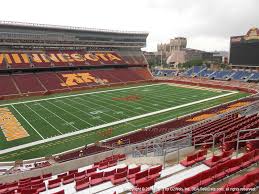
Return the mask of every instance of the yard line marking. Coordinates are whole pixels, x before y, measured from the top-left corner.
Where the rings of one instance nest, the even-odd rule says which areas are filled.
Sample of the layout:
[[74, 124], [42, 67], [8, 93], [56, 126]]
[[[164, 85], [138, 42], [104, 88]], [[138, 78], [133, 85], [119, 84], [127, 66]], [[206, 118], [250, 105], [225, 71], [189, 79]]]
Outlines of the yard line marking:
[[[112, 111], [112, 112], [116, 112], [116, 111], [110, 108], [106, 107], [103, 105], [97, 104], [92, 102], [90, 102], [96, 106], [97, 105], [108, 109]], [[111, 115], [107, 114], [108, 116], [114, 118], [116, 120], [120, 120], [120, 118], [115, 117]], [[84, 100], [84, 99], [79, 97], [79, 100], [84, 101], [89, 103], [89, 101]], [[130, 125], [135, 127], [135, 125], [130, 123]], [[124, 115], [123, 112], [122, 114]]]
[[100, 93], [106, 93], [115, 91], [128, 90], [133, 89], [131, 88], [136, 88], [149, 87], [159, 85], [168, 85], [164, 83], [160, 83], [158, 84], [151, 84], [138, 86], [123, 88], [114, 89], [101, 91], [90, 92], [78, 94], [74, 94], [62, 96], [46, 98], [44, 99], [32, 100], [24, 101], [13, 103], [11, 103], [1, 104], [0, 107], [4, 106], [20, 104], [25, 103], [38, 102], [42, 101], [46, 101], [54, 99], [59, 99], [78, 96], [90, 95]]
[[[89, 101], [87, 101], [84, 99], [80, 97], [78, 97], [79, 100], [89, 103], [93, 104], [94, 106], [98, 105], [96, 106], [102, 107], [106, 109], [108, 109], [113, 112], [115, 112], [115, 110], [108, 108], [110, 107], [106, 107], [103, 105], [97, 104], [93, 102]], [[108, 116], [117, 120], [120, 120], [120, 118], [118, 118], [104, 112], [102, 113], [105, 114]], [[97, 110], [91, 107], [88, 107], [95, 110]], [[84, 104], [80, 103], [80, 104], [86, 106]]]
[[[159, 100], [159, 102], [165, 104], [167, 108], [168, 106], [168, 102], [167, 100], [172, 98], [167, 94], [165, 95], [161, 95], [161, 92], [164, 91], [168, 91], [169, 89], [173, 90], [170, 92], [172, 92], [176, 89], [166, 88], [164, 89], [160, 89], [159, 92], [155, 92], [153, 91], [150, 93], [149, 93], [150, 95], [146, 95], [145, 96], [145, 100], [145, 101], [149, 101], [149, 102], [151, 101], [153, 104], [153, 100], [148, 100], [146, 100], [146, 98], [149, 98], [154, 99], [155, 103], [156, 102]], [[187, 94], [186, 96], [188, 96], [188, 95], [190, 91], [181, 91], [181, 96]], [[153, 97], [149, 96], [152, 95], [156, 95], [154, 94], [159, 94], [159, 98], [160, 99], [157, 99]], [[127, 91], [123, 91], [120, 93], [127, 94], [131, 94]], [[179, 100], [178, 101], [176, 97], [175, 101], [178, 105], [178, 102], [182, 103], [183, 102]], [[188, 97], [185, 99], [193, 101], [193, 98], [189, 97], [188, 99]], [[176, 87], [176, 86], [171, 85], [167, 85], [167, 86]], [[166, 100], [160, 101], [162, 100], [160, 98], [164, 99]], [[157, 86], [152, 87], [155, 88], [159, 86]], [[136, 91], [136, 89], [133, 89], [133, 91]], [[180, 95], [176, 95], [175, 97], [179, 96]], [[146, 103], [144, 102], [141, 103], [142, 106], [142, 103]], [[116, 97], [118, 97], [117, 94]], [[149, 104], [146, 105], [149, 106]], [[188, 89], [190, 89], [189, 87]], [[196, 90], [198, 90], [197, 88]], [[157, 110], [156, 108], [155, 110]]]
[[35, 132], [43, 139], [45, 138], [37, 131], [25, 117], [12, 105], [10, 106], [24, 119]]
[[[96, 109], [95, 109], [84, 104], [80, 103], [76, 102], [78, 101], [74, 101], [71, 99], [66, 99], [72, 102], [80, 105], [80, 106], [84, 106], [84, 107], [92, 109], [96, 111], [98, 110]], [[98, 118], [98, 120], [102, 120], [104, 123], [108, 123], [107, 122], [100, 118]], [[109, 116], [107, 113], [103, 112], [100, 114], [105, 114]], [[80, 98], [79, 96], [78, 98]]]
[[[136, 93], [140, 95], [144, 95], [145, 100], [144, 102], [142, 101], [141, 103], [136, 101], [134, 101], [134, 103], [141, 104], [141, 106], [145, 106], [149, 108], [152, 108], [149, 103], [145, 103], [147, 102], [151, 102], [150, 101], [153, 103], [153, 100], [148, 100], [146, 99], [149, 98], [155, 99], [155, 101], [159, 100], [153, 97], [151, 97], [147, 94], [153, 95], [158, 94], [160, 94], [158, 95], [162, 97], [160, 98], [162, 98], [169, 99], [167, 98], [169, 96], [167, 95], [160, 95], [163, 90], [164, 91], [168, 90], [168, 88], [164, 89], [161, 89], [159, 90], [160, 92], [156, 92], [156, 90], [148, 93], [142, 94], [144, 93], [139, 93], [143, 91], [137, 91], [135, 88], [134, 91], [130, 92], [126, 91], [123, 91], [119, 94], [123, 94], [128, 95], [126, 94], [132, 95], [132, 93]], [[111, 96], [119, 97], [121, 97], [117, 95], [112, 93], [113, 95]], [[164, 101], [165, 102], [161, 102], [163, 103], [167, 105], [168, 105], [168, 103]], [[163, 97], [164, 96], [165, 96], [167, 97]], [[153, 88], [155, 88], [154, 86]], [[156, 110], [155, 108], [154, 110]]]
[[109, 123], [80, 130], [81, 131], [77, 131], [57, 136], [42, 140], [36, 141], [29, 143], [25, 144], [10, 148], [5, 149], [0, 151], [0, 154], [3, 154], [21, 149], [22, 149], [40, 144], [52, 141], [57, 140], [75, 135], [78, 135], [87, 132], [92, 131], [103, 128], [108, 127], [115, 125], [142, 118], [149, 116], [150, 116], [173, 110], [192, 105], [197, 104], [208, 101], [220, 98], [238, 93], [237, 91], [232, 91], [232, 92], [225, 94], [197, 101], [185, 104], [180, 105], [178, 106], [172, 107], [158, 111], [153, 112], [125, 119]]
[[[119, 107], [119, 106], [112, 104], [115, 102], [112, 100], [107, 99], [109, 98], [105, 98], [98, 96], [101, 100], [97, 99], [97, 95], [95, 99], [96, 100], [100, 102], [107, 103], [105, 101], [111, 101], [112, 103], [108, 105], [110, 105], [117, 108], [126, 110], [127, 111], [131, 112], [138, 115], [138, 112], [133, 111], [132, 109], [128, 109], [123, 107]], [[103, 99], [105, 99], [105, 100], [104, 102]]]
[[[144, 106], [152, 109], [155, 111], [159, 110], [161, 109], [154, 108], [149, 105], [151, 104], [148, 104], [142, 101], [141, 103], [139, 102], [133, 102], [136, 104], [140, 104], [140, 106]], [[147, 96], [144, 96], [145, 100], [146, 101], [150, 101], [148, 102], [154, 103], [154, 100], [156, 103], [159, 99], [150, 100], [146, 100]], [[161, 98], [169, 99], [169, 96], [167, 95], [159, 95], [162, 96]], [[152, 95], [157, 94], [161, 94], [161, 92], [153, 92], [151, 93]], [[135, 109], [135, 105], [134, 104], [130, 105], [129, 104], [126, 106], [130, 106], [134, 108], [133, 109]], [[169, 104], [165, 101], [163, 102], [167, 108]], [[111, 92], [111, 96], [119, 97], [119, 96], [112, 93]], [[132, 109], [129, 110], [129, 109], [124, 108], [125, 110], [133, 112], [137, 113], [134, 111], [132, 111]], [[102, 99], [108, 100], [112, 102], [115, 102], [111, 100], [103, 97]], [[101, 98], [101, 96], [105, 96], [103, 95], [97, 95], [99, 96], [95, 96]], [[129, 94], [131, 93], [125, 92], [123, 91], [124, 94]], [[121, 102], [117, 102], [124, 105], [126, 105]], [[104, 103], [106, 102], [104, 101], [98, 100], [100, 101]], [[95, 100], [97, 100], [96, 98]], [[120, 107], [122, 108], [124, 107]], [[168, 91], [168, 88], [167, 89]], [[117, 107], [118, 109], [118, 106]]]
[[[161, 108], [153, 108], [148, 105], [144, 105], [143, 103], [134, 102], [137, 104], [140, 104], [140, 106], [144, 106], [150, 108], [151, 108], [155, 111], [161, 110]], [[115, 106], [115, 107], [124, 109], [131, 112], [136, 112], [131, 110], [133, 109], [130, 110], [126, 108], [117, 106], [118, 105], [111, 104], [109, 105]], [[106, 101], [108, 100], [112, 102], [113, 102], [113, 101], [107, 98], [102, 97], [100, 97], [104, 95], [97, 95], [99, 96], [95, 96], [101, 98], [101, 99], [105, 99]], [[153, 101], [150, 102], [152, 103], [156, 102], [160, 99], [156, 99]], [[169, 107], [167, 106], [171, 104], [169, 104], [165, 102], [163, 103], [167, 105], [166, 107]], [[186, 98], [189, 99], [192, 101], [195, 99], [192, 98]], [[135, 108], [135, 106], [133, 105], [127, 105], [132, 107]], [[174, 100], [177, 102], [182, 102], [179, 100]], [[105, 103], [105, 101], [103, 100], [99, 100], [100, 101]], [[167, 97], [163, 97], [167, 99], [169, 98], [170, 100], [169, 96]], [[152, 94], [157, 93], [161, 94], [159, 93], [161, 92], [155, 92]], [[189, 92], [183, 92], [187, 94]], [[95, 100], [99, 101], [98, 100], [98, 99], [95, 98]], [[120, 102], [120, 104], [126, 105], [124, 104]], [[113, 96], [115, 95], [110, 95]], [[165, 95], [160, 95], [163, 96]], [[127, 92], [126, 94], [128, 94]], [[146, 99], [146, 96], [145, 97]]]
[[[161, 90], [159, 91], [161, 92], [154, 92], [150, 94], [156, 94], [156, 96], [157, 96], [160, 98], [158, 99], [162, 98], [166, 100], [166, 101], [163, 102], [166, 103], [168, 106], [168, 99], [171, 99], [171, 95], [170, 97], [171, 94], [169, 89], [170, 89], [172, 88], [166, 88]], [[185, 93], [183, 90], [180, 94], [176, 95], [173, 96], [176, 97], [174, 101], [174, 102], [178, 102], [182, 103], [182, 101], [176, 99], [181, 99], [180, 97], [184, 95], [186, 100], [191, 100], [193, 101], [194, 99], [190, 97], [188, 97], [190, 92], [189, 90], [187, 91], [186, 89]], [[168, 94], [164, 95], [165, 94], [161, 95], [160, 94], [163, 92], [164, 90], [166, 94], [166, 90], [167, 91], [169, 90]], [[148, 95], [149, 96], [145, 96], [145, 98], [152, 98], [154, 97], [152, 97]], [[154, 98], [155, 100], [156, 101], [158, 100]], [[175, 90], [175, 89], [171, 89], [173, 90], [171, 91]], [[161, 102], [161, 101], [162, 100], [158, 101]], [[176, 89], [177, 90], [178, 90], [178, 88]], [[157, 94], [159, 94], [160, 95], [158, 95]]]
[[[135, 106], [132, 104], [131, 106], [130, 103], [126, 103], [124, 102], [111, 100], [103, 97], [103, 98], [100, 96], [102, 95], [97, 95], [99, 96], [95, 96], [97, 97], [107, 100], [111, 101], [112, 102], [116, 102], [120, 104], [123, 104], [125, 107], [125, 105], [129, 107], [133, 107], [134, 110]], [[139, 105], [144, 106], [154, 111], [158, 110], [156, 109], [155, 109], [151, 107], [148, 105], [143, 104], [146, 102], [142, 103], [140, 103], [136, 101], [133, 102], [136, 104], [141, 104]], [[114, 95], [110, 95], [113, 97], [114, 97]], [[118, 97], [120, 96], [115, 96]], [[123, 108], [122, 106], [121, 108]], [[132, 112], [134, 112], [133, 110]]]
[[[64, 102], [63, 100], [62, 102], [59, 103], [62, 103], [75, 109], [88, 115], [91, 117], [93, 116], [91, 115], [87, 112], [80, 109], [69, 104]], [[106, 124], [107, 122], [104, 121]], [[102, 121], [104, 120], [100, 120]], [[89, 122], [89, 124], [90, 124], [90, 123]], [[92, 124], [92, 126], [93, 126], [93, 125]]]
[[[168, 94], [166, 95], [161, 95], [161, 92], [165, 90], [166, 91], [168, 91], [169, 88], [165, 88], [167, 89], [159, 90], [159, 92], [154, 92], [150, 93], [150, 95], [145, 95], [145, 101], [148, 101], [152, 103], [153, 105], [154, 101], [157, 102], [159, 100], [160, 104], [162, 103], [166, 105], [167, 108], [168, 106], [168, 100], [172, 98], [172, 95], [171, 98]], [[178, 96], [180, 95], [173, 95], [173, 97], [177, 97], [177, 98], [175, 98], [174, 102], [175, 102], [179, 103], [178, 102], [182, 103], [182, 101], [178, 100], [177, 100]], [[151, 95], [156, 95], [154, 94], [159, 94], [159, 99], [158, 99], [155, 98], [150, 96]], [[189, 94], [190, 91], [185, 91], [187, 92], [181, 92], [181, 95]], [[188, 99], [188, 97], [184, 99], [188, 100], [192, 100], [193, 102], [193, 98], [189, 97]], [[147, 100], [146, 98], [155, 99], [153, 100]], [[129, 94], [126, 92], [122, 91], [122, 93]], [[166, 100], [161, 100], [161, 98], [164, 99]], [[142, 106], [143, 101], [141, 104]], [[149, 106], [148, 104], [147, 106]], [[179, 98], [180, 100], [180, 97]]]
[[32, 111], [47, 123], [59, 133], [62, 135], [64, 133], [62, 133], [53, 125], [43, 117], [35, 111], [25, 103], [24, 105]]
[[69, 125], [78, 130], [81, 130], [79, 129], [72, 124], [70, 123], [72, 122], [69, 122], [64, 119], [55, 113], [51, 111], [45, 107], [41, 105], [40, 106], [45, 109], [46, 109], [46, 110], [54, 115], [62, 120]]
[[91, 126], [92, 128], [93, 125], [82, 119], [73, 114], [62, 108], [58, 106], [51, 102], [47, 101], [47, 103], [49, 103], [58, 108], [61, 110], [62, 110], [67, 113], [78, 119], [87, 124]]

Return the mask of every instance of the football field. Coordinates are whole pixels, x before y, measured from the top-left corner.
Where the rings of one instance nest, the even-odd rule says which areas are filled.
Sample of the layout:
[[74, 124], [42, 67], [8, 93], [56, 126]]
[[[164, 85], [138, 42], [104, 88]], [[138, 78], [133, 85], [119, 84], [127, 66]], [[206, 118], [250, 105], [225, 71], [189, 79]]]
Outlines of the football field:
[[[49, 155], [61, 152], [118, 135], [149, 126], [153, 124], [171, 119], [213, 106], [243, 97], [249, 95], [247, 94], [234, 91], [229, 91], [169, 84], [160, 83], [158, 84], [150, 84], [112, 88], [94, 91], [88, 91], [75, 94], [66, 94], [24, 101], [8, 103], [0, 105], [0, 116], [9, 117], [8, 124], [6, 120], [2, 120], [0, 124], [1, 128], [0, 137], [0, 160], [7, 161], [18, 159], [25, 159]], [[110, 128], [113, 129], [109, 137], [102, 136], [100, 132]]]

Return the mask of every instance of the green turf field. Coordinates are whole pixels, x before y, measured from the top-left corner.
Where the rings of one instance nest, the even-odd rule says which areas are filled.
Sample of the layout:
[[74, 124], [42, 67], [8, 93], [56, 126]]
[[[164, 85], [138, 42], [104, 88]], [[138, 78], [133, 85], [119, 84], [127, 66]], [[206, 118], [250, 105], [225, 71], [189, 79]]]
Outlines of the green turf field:
[[30, 136], [12, 141], [6, 141], [6, 137], [2, 131], [0, 133], [0, 161], [7, 161], [19, 159], [25, 159], [49, 155], [58, 153], [104, 139], [104, 137], [99, 135], [98, 131], [105, 130], [110, 127], [114, 129], [110, 137], [125, 133], [160, 122], [184, 115], [229, 101], [237, 99], [249, 95], [244, 93], [229, 91], [222, 91], [200, 88], [188, 88], [164, 84], [148, 84], [128, 87], [114, 88], [83, 93], [57, 95], [46, 98], [13, 102], [0, 105], [0, 108], [8, 108]]

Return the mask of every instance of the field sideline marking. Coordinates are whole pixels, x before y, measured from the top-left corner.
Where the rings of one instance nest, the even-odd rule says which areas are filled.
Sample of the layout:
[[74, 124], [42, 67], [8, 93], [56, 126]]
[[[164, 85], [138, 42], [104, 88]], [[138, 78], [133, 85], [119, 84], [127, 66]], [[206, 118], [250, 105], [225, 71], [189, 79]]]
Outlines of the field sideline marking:
[[149, 113], [121, 120], [105, 124], [100, 125], [98, 126], [92, 127], [78, 131], [72, 132], [46, 139], [32, 142], [14, 147], [5, 149], [0, 151], [0, 154], [3, 154], [25, 148], [52, 141], [57, 140], [68, 137], [80, 134], [98, 129], [104, 128], [134, 120], [150, 116], [173, 110], [180, 108], [185, 107], [192, 105], [197, 104], [208, 101], [220, 98], [238, 93], [237, 91], [232, 91], [229, 93], [225, 94], [197, 101], [184, 104], [178, 106], [172, 107]]
[[[36, 130], [24, 116], [12, 105], [10, 106], [24, 119], [35, 132], [43, 139], [44, 139], [42, 135]], [[42, 140], [41, 139], [41, 141], [42, 141]]]
[[135, 88], [147, 87], [159, 85], [168, 85], [164, 83], [160, 83], [158, 84], [151, 84], [138, 86], [123, 88], [121, 88], [109, 90], [100, 91], [92, 92], [78, 94], [74, 94], [62, 96], [52, 97], [43, 99], [31, 100], [19, 102], [11, 103], [1, 104], [0, 107], [4, 106], [8, 106], [13, 105], [26, 103], [37, 102], [50, 100], [55, 99], [65, 98], [72, 97], [87, 95], [95, 94], [100, 93], [106, 93], [115, 91], [128, 90]]

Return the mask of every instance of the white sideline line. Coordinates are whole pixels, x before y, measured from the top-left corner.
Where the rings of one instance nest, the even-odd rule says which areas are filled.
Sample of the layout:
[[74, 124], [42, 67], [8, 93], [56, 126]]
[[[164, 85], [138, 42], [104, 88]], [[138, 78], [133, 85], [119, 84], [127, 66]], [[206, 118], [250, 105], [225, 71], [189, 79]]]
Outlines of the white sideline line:
[[5, 106], [20, 104], [26, 103], [37, 102], [50, 100], [55, 99], [65, 98], [72, 97], [88, 95], [102, 93], [106, 93], [115, 91], [128, 90], [135, 88], [148, 87], [158, 85], [168, 85], [164, 83], [160, 83], [158, 84], [151, 84], [139, 86], [130, 87], [126, 88], [121, 88], [108, 90], [92, 92], [77, 94], [68, 95], [64, 96], [52, 97], [43, 99], [33, 100], [24, 101], [13, 103], [1, 104], [0, 107]]
[[33, 146], [44, 143], [72, 136], [99, 129], [123, 123], [138, 119], [154, 115], [169, 111], [184, 107], [208, 101], [220, 98], [238, 93], [237, 91], [232, 91], [230, 93], [212, 97], [210, 98], [205, 99], [180, 105], [178, 106], [168, 108], [153, 112], [137, 116], [121, 120], [97, 126], [92, 127], [78, 131], [73, 132], [61, 135], [46, 139], [32, 142], [27, 144], [20, 145], [15, 147], [5, 149], [0, 151], [0, 154], [3, 154], [21, 149], [27, 148], [28, 147]]
[[43, 139], [44, 139], [42, 135], [36, 130], [24, 116], [12, 105], [10, 106], [24, 119], [35, 132]]

